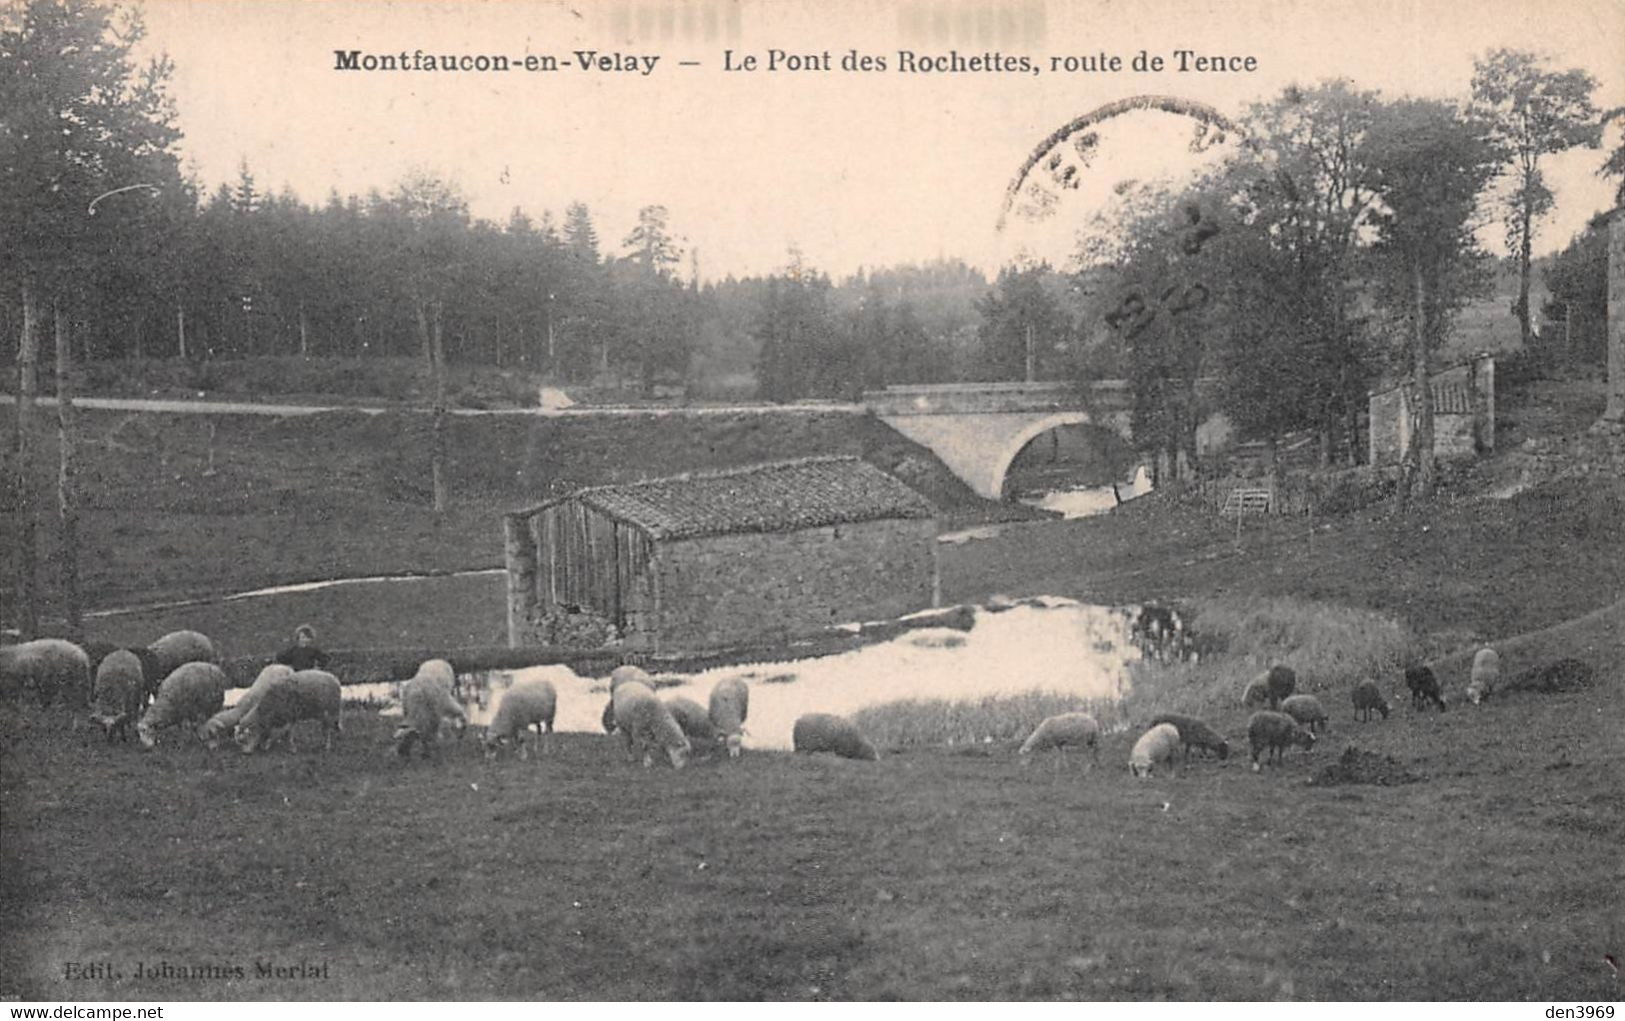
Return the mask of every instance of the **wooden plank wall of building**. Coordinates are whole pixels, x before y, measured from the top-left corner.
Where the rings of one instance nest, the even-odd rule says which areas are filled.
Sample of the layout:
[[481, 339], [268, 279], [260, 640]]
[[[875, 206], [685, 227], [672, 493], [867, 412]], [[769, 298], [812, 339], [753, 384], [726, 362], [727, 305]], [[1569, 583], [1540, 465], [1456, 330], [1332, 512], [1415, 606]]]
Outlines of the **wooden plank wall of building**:
[[640, 529], [614, 519], [576, 501], [566, 501], [539, 512], [533, 519], [538, 565], [536, 582], [540, 598], [547, 602], [591, 608], [624, 629], [627, 605], [638, 585], [652, 592], [649, 568], [654, 553], [652, 539]]

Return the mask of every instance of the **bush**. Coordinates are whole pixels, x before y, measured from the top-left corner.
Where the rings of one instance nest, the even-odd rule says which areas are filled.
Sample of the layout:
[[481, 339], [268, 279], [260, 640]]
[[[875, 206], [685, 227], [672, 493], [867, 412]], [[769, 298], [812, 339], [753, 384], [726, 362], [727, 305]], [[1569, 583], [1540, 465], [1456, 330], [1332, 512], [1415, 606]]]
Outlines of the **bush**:
[[977, 700], [909, 699], [866, 708], [852, 715], [853, 723], [877, 746], [892, 747], [1022, 742], [1045, 718], [1061, 713], [1083, 711], [1092, 713], [1104, 726], [1118, 715], [1110, 703], [1050, 692], [1032, 692], [1011, 696], [988, 696]]
[[1238, 708], [1245, 685], [1275, 662], [1288, 665], [1297, 673], [1299, 692], [1314, 693], [1345, 690], [1366, 677], [1384, 681], [1421, 653], [1420, 638], [1399, 623], [1372, 611], [1289, 599], [1252, 597], [1206, 597], [1184, 606], [1186, 628], [1225, 646], [1229, 653], [1192, 663], [1143, 660], [1130, 666], [1133, 683], [1122, 710], [1137, 720], [1163, 712], [1187, 712], [1198, 715], [1208, 710]]

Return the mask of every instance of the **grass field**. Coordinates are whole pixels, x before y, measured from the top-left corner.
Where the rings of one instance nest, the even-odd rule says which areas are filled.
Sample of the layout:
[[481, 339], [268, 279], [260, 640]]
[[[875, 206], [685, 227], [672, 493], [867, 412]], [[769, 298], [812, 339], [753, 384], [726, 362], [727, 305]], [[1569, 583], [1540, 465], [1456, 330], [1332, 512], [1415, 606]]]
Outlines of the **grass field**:
[[[608, 737], [561, 734], [545, 761], [482, 760], [472, 740], [444, 748], [438, 764], [391, 757], [388, 720], [353, 711], [337, 750], [240, 756], [172, 738], [147, 756], [31, 710], [4, 720], [0, 995], [30, 998], [861, 998], [1618, 999], [1619, 983], [1602, 956], [1624, 952], [1625, 743], [1619, 736], [1621, 613], [1591, 623], [1597, 651], [1611, 654], [1604, 687], [1421, 715], [1402, 705], [1386, 723], [1356, 724], [1340, 702], [1322, 745], [1258, 775], [1244, 754], [1193, 763], [1177, 776], [1134, 781], [1123, 767], [1132, 733], [1108, 735], [1100, 769], [1041, 760], [1023, 769], [1009, 744], [910, 750], [871, 764], [770, 753], [643, 771]], [[1395, 787], [1307, 785], [1347, 744], [1398, 759], [1422, 781]], [[245, 969], [242, 979], [136, 979], [136, 962]], [[324, 979], [257, 978], [258, 963], [327, 965]], [[67, 962], [107, 962], [124, 977], [66, 981]], [[1215, 719], [1235, 740], [1239, 709]]]
[[[1500, 502], [1456, 494], [1398, 520], [1382, 509], [1328, 520], [1280, 519], [1235, 526], [1150, 499], [1101, 519], [1009, 525], [995, 537], [940, 547], [945, 600], [1049, 594], [1113, 605], [1172, 599], [1225, 648], [1196, 665], [1140, 669], [1124, 712], [1135, 724], [1164, 709], [1198, 709], [1239, 752], [1140, 782], [1123, 767], [1137, 727], [1109, 734], [1097, 771], [1080, 758], [1019, 764], [1007, 705], [964, 725], [996, 741], [933, 746], [910, 735], [948, 726], [940, 706], [904, 707], [878, 764], [755, 752], [738, 761], [643, 771], [601, 735], [562, 734], [544, 762], [484, 761], [473, 740], [446, 747], [438, 764], [392, 758], [389, 720], [356, 710], [334, 752], [212, 753], [173, 734], [151, 755], [105, 743], [64, 713], [0, 705], [0, 997], [60, 999], [375, 998], [1039, 998], [1619, 1000], [1620, 980], [1603, 955], [1625, 961], [1625, 482], [1604, 479], [1584, 488], [1548, 484]], [[101, 503], [90, 515], [93, 606], [326, 577], [465, 569], [497, 563], [495, 509], [553, 476], [604, 482], [613, 471], [743, 457], [766, 441], [739, 423], [707, 438], [609, 431], [577, 435], [457, 431], [457, 499], [440, 522], [421, 508], [423, 473], [396, 423], [339, 416], [320, 424], [220, 424], [219, 474], [204, 477], [204, 423], [162, 425], [133, 459], [106, 445], [91, 452]], [[316, 621], [329, 648], [450, 647], [492, 640], [502, 623], [502, 578], [486, 575], [349, 587], [92, 619], [89, 637], [136, 643], [178, 626], [201, 627], [235, 655], [269, 654], [301, 620]], [[1473, 646], [1500, 645], [1506, 672], [1573, 654], [1600, 668], [1592, 689], [1413, 713], [1393, 672], [1381, 677], [1396, 710], [1387, 722], [1354, 723], [1345, 684], [1421, 650], [1456, 696]], [[1254, 775], [1233, 686], [1262, 663], [1284, 655], [1328, 705], [1333, 724], [1315, 749]], [[1421, 778], [1399, 786], [1309, 784], [1351, 744]], [[213, 968], [231, 978], [135, 978], [136, 964]], [[326, 966], [325, 978], [260, 977], [256, 963]], [[66, 979], [68, 963], [105, 964], [122, 975]], [[834, 441], [810, 425], [771, 449]], [[1529, 408], [1523, 423], [1568, 421], [1574, 414]]]

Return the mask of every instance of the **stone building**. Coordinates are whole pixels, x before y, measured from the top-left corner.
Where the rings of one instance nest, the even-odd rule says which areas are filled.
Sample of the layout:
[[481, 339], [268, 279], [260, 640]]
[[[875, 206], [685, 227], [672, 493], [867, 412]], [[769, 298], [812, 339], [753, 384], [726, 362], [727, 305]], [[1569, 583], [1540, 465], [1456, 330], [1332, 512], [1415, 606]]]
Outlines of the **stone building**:
[[910, 487], [857, 457], [827, 457], [589, 488], [506, 515], [510, 646], [536, 644], [530, 623], [549, 613], [584, 609], [612, 623], [629, 647], [659, 652], [717, 648], [780, 640], [851, 621], [882, 619], [936, 605], [938, 594], [934, 507]]
[[[1434, 416], [1435, 456], [1442, 459], [1472, 457], [1494, 449], [1495, 398], [1494, 393], [1494, 357], [1482, 353], [1465, 362], [1430, 374]], [[1409, 447], [1415, 424], [1408, 383], [1371, 393], [1369, 397], [1369, 462], [1374, 465], [1397, 464]]]

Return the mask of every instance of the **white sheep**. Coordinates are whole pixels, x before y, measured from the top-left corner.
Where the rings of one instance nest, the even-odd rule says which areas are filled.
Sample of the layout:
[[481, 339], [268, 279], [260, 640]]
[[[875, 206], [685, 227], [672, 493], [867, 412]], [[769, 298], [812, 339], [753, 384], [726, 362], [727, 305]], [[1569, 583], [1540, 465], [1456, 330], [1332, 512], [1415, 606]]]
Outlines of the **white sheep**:
[[[457, 690], [457, 674], [451, 663], [444, 659], [437, 658], [427, 660], [420, 664], [413, 678], [421, 677], [440, 686], [456, 700]], [[460, 739], [465, 736], [467, 725], [467, 714], [459, 704], [458, 712], [445, 714], [443, 725], [449, 725]]]
[[1313, 731], [1326, 729], [1329, 717], [1317, 697], [1307, 694], [1293, 694], [1281, 701], [1280, 710], [1290, 716], [1297, 722]]
[[749, 692], [745, 682], [737, 678], [729, 678], [718, 682], [710, 692], [708, 712], [712, 723], [725, 743], [730, 758], [737, 758], [741, 754], [743, 733], [749, 705]]
[[310, 669], [271, 679], [254, 706], [241, 719], [236, 728], [236, 740], [244, 755], [268, 747], [277, 736], [286, 735], [289, 747], [293, 750], [292, 725], [307, 719], [321, 720], [325, 736], [325, 750], [331, 750], [334, 737], [342, 732], [342, 685], [334, 675], [324, 670]]
[[690, 743], [691, 749], [702, 749], [708, 752], [718, 744], [721, 737], [707, 710], [694, 700], [681, 696], [669, 696], [663, 701]]
[[601, 716], [601, 725], [606, 733], [613, 734], [617, 731], [613, 705], [613, 694], [616, 688], [625, 683], [634, 682], [642, 683], [652, 691], [657, 687], [651, 675], [635, 664], [623, 664], [613, 669], [610, 675], [608, 684], [611, 698], [606, 704]]
[[220, 711], [204, 723], [199, 734], [211, 749], [217, 747], [220, 740], [233, 735], [244, 716], [257, 705], [267, 689], [280, 678], [291, 677], [295, 670], [285, 664], [273, 663], [262, 668], [254, 681], [235, 704]]
[[877, 761], [878, 755], [875, 748], [849, 720], [835, 714], [814, 713], [804, 715], [797, 719], [793, 727], [792, 736], [794, 751], [804, 753], [829, 752], [841, 757], [866, 761]]
[[1172, 767], [1172, 763], [1183, 747], [1178, 728], [1171, 723], [1161, 723], [1150, 728], [1138, 739], [1131, 750], [1129, 764], [1132, 776], [1142, 777], [1152, 777], [1156, 764], [1166, 762]]
[[168, 726], [194, 722], [201, 724], [222, 708], [228, 681], [224, 671], [216, 664], [196, 661], [183, 664], [169, 674], [160, 685], [157, 696], [137, 725], [137, 734], [144, 748], [149, 750], [156, 746], [156, 731]]
[[642, 668], [634, 664], [623, 664], [612, 669], [609, 679], [609, 686], [611, 694], [622, 684], [630, 682], [642, 683], [652, 691], [655, 689], [651, 675]]
[[46, 638], [0, 647], [0, 692], [13, 693], [31, 687], [42, 706], [49, 706], [60, 693], [74, 699], [82, 706], [87, 705], [91, 691], [92, 676], [89, 655], [76, 644], [62, 639]]
[[1494, 648], [1486, 646], [1482, 648], [1475, 654], [1472, 664], [1469, 684], [1465, 692], [1471, 703], [1478, 704], [1492, 695], [1500, 683], [1500, 656]]
[[217, 647], [212, 640], [200, 632], [189, 630], [181, 630], [165, 634], [147, 647], [156, 659], [159, 672], [166, 677], [181, 665], [191, 662], [202, 662], [219, 663], [221, 658]]
[[1069, 712], [1051, 716], [1043, 720], [1020, 747], [1019, 754], [1023, 756], [1052, 749], [1058, 750], [1063, 756], [1067, 747], [1088, 747], [1097, 761], [1100, 753], [1099, 741], [1101, 728], [1093, 716], [1083, 712]]
[[414, 677], [423, 677], [433, 680], [438, 683], [449, 692], [455, 694], [456, 690], [456, 672], [448, 660], [436, 658], [427, 660], [420, 664], [415, 673]]
[[534, 724], [536, 728], [538, 751], [545, 751], [544, 734], [552, 733], [557, 705], [556, 687], [550, 682], [543, 679], [512, 685], [502, 696], [493, 719], [487, 729], [484, 742], [487, 758], [494, 757], [502, 744], [512, 741], [518, 745], [520, 759], [528, 758], [529, 752], [525, 738]]
[[122, 740], [128, 740], [128, 726], [140, 716], [146, 701], [146, 689], [141, 661], [132, 650], [118, 649], [107, 654], [97, 666], [90, 719], [103, 728], [107, 741], [111, 742], [116, 734]]
[[668, 707], [655, 696], [653, 690], [641, 682], [629, 679], [615, 687], [612, 696], [617, 726], [625, 736], [629, 748], [636, 754], [640, 754], [645, 767], [652, 766], [654, 748], [663, 749], [674, 769], [682, 769], [686, 764], [692, 748]]
[[429, 758], [444, 726], [450, 726], [460, 734], [466, 727], [467, 713], [435, 671], [424, 672], [420, 667], [420, 672], [401, 686], [401, 700], [404, 719], [393, 735], [397, 755], [407, 757], [414, 742], [420, 742], [422, 758]]
[[1249, 720], [1248, 731], [1254, 771], [1260, 771], [1259, 752], [1267, 752], [1265, 761], [1278, 761], [1284, 757], [1284, 750], [1293, 745], [1298, 745], [1306, 749], [1312, 749], [1315, 742], [1315, 735], [1302, 727], [1291, 716], [1281, 712], [1265, 710], [1253, 714]]

